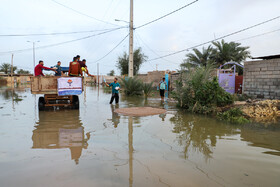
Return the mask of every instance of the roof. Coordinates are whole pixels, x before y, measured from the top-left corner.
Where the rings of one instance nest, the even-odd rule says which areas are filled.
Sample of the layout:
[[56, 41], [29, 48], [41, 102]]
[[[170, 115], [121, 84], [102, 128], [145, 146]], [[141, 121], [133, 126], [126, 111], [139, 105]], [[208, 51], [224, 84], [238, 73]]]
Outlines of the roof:
[[280, 54], [275, 55], [266, 56], [258, 57], [254, 57], [251, 59], [261, 59], [266, 60], [273, 59], [280, 58]]

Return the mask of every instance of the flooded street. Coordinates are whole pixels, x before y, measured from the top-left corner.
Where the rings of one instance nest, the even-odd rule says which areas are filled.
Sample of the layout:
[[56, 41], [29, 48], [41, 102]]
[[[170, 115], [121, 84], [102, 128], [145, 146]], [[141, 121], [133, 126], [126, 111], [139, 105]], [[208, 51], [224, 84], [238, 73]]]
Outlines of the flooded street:
[[[0, 127], [0, 187], [7, 187], [19, 186], [23, 187], [52, 186], [78, 187], [97, 186], [115, 186], [119, 187], [130, 186], [174, 186], [178, 187], [189, 186], [280, 186], [280, 125], [230, 125], [212, 118], [184, 113], [177, 110], [173, 104], [167, 102], [161, 104], [160, 98], [150, 98], [146, 100], [141, 97], [126, 98], [122, 95], [119, 105], [109, 105], [111, 94], [105, 90], [87, 86], [84, 93], [80, 97], [80, 110], [62, 110], [38, 111], [37, 105], [39, 96], [32, 95], [29, 88], [8, 89], [3, 86], [0, 90], [0, 114], [1, 118]], [[143, 117], [131, 117], [119, 115], [113, 111], [117, 108], [130, 107], [147, 106], [167, 109], [167, 113], [158, 115]]]

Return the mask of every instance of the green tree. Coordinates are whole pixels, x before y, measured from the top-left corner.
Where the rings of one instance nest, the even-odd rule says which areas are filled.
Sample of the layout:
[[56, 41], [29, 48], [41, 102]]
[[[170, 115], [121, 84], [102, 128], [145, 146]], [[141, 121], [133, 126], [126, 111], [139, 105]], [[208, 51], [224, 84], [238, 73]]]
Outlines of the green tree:
[[17, 72], [17, 74], [31, 74], [30, 71], [21, 69], [20, 68]]
[[112, 70], [106, 75], [110, 76], [114, 76], [115, 74], [115, 72], [116, 71]]
[[[0, 66], [0, 71], [5, 73], [6, 74], [10, 73], [11, 71], [11, 65], [8, 63], [2, 63]], [[13, 74], [17, 69], [17, 67], [15, 66], [13, 66]]]
[[204, 68], [207, 64], [212, 63], [211, 58], [213, 48], [210, 44], [207, 48], [202, 47], [202, 51], [199, 51], [197, 48], [193, 49], [193, 53], [190, 53], [186, 54], [187, 59], [185, 59], [183, 63], [181, 65], [182, 68], [186, 68], [190, 66], [204, 66]]
[[10, 68], [10, 64], [8, 63], [2, 63], [0, 67], [0, 71], [6, 73], [4, 74], [8, 74]]
[[[17, 66], [13, 66], [13, 72], [14, 74], [17, 69], [18, 69]], [[11, 71], [12, 70], [8, 71], [11, 72]]]
[[217, 41], [218, 42], [212, 42], [212, 43], [215, 47], [212, 52], [212, 57], [214, 61], [220, 65], [222, 65], [227, 62], [232, 61], [236, 61], [234, 62], [240, 63], [250, 56], [250, 51], [248, 51], [249, 47], [242, 47], [240, 43], [233, 42], [227, 43], [223, 40], [221, 42]]
[[[133, 59], [134, 65], [133, 67], [134, 75], [138, 74], [138, 70], [139, 71], [141, 65], [146, 61], [148, 57], [142, 53], [142, 50], [143, 49], [139, 48], [135, 50], [134, 51]], [[118, 57], [117, 63], [116, 67], [120, 70], [122, 76], [123, 75], [128, 74], [128, 70], [129, 56], [125, 51], [123, 54], [123, 55]]]

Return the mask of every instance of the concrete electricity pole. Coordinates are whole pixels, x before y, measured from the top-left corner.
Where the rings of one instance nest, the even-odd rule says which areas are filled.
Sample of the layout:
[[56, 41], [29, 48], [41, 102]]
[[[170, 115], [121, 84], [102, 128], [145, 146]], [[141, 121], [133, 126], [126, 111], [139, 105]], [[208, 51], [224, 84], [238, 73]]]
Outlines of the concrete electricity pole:
[[133, 25], [133, 0], [130, 0], [130, 23], [129, 27], [130, 31], [129, 44], [129, 58], [128, 75], [129, 77], [133, 77], [133, 65], [134, 67], [133, 58], [133, 28], [134, 30]]
[[97, 82], [99, 88], [99, 63], [97, 63]]
[[13, 55], [12, 53], [11, 62], [11, 76], [13, 76]]
[[29, 42], [33, 43], [33, 70], [35, 67], [35, 43], [37, 42], [41, 42], [39, 41], [34, 41], [36, 42], [32, 41], [34, 42], [30, 41], [26, 41]]

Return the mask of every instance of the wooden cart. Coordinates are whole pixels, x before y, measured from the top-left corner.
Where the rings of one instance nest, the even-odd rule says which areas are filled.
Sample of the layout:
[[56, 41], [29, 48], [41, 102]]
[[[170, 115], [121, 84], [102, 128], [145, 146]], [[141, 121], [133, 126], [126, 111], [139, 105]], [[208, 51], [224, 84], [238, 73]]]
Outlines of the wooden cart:
[[79, 109], [79, 100], [78, 95], [71, 95], [59, 96], [58, 93], [58, 83], [57, 79], [61, 77], [50, 76], [52, 77], [35, 76], [37, 77], [31, 77], [31, 93], [34, 94], [44, 94], [44, 97], [39, 97], [38, 106], [39, 110], [43, 110], [47, 107], [68, 107], [72, 109]]

